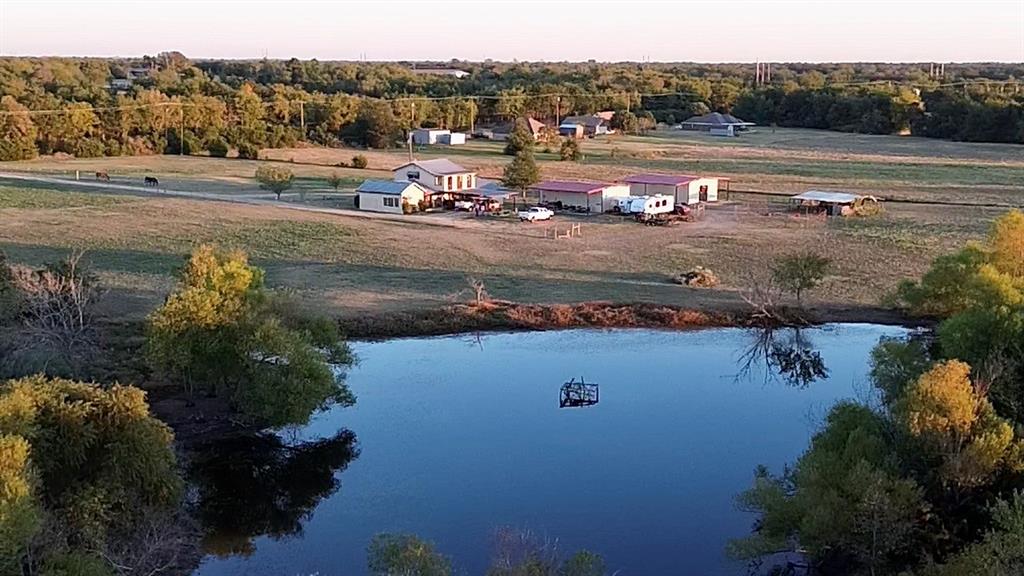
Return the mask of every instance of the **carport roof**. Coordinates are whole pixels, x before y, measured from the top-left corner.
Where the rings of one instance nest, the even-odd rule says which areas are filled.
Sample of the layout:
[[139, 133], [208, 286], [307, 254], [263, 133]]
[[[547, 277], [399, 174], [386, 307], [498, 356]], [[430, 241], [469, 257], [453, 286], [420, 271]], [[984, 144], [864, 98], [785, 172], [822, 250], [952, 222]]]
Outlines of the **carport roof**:
[[570, 181], [542, 181], [530, 187], [531, 189], [550, 192], [555, 192], [589, 194], [599, 193], [611, 184], [596, 182]]
[[678, 186], [700, 178], [694, 175], [679, 175], [663, 174], [647, 173], [645, 174], [638, 174], [627, 176], [622, 182], [630, 183]]

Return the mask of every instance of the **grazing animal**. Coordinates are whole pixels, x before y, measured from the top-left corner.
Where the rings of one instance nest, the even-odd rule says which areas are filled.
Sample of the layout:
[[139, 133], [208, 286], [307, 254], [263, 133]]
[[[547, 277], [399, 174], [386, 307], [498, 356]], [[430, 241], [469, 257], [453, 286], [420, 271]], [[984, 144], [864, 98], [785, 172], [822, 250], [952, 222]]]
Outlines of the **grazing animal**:
[[154, 186], [154, 187], [159, 185], [159, 183], [158, 179], [154, 177], [146, 176], [144, 179], [144, 185], [149, 186]]
[[95, 174], [95, 178], [98, 180], [109, 182], [110, 178], [107, 172], [99, 171], [98, 170]]

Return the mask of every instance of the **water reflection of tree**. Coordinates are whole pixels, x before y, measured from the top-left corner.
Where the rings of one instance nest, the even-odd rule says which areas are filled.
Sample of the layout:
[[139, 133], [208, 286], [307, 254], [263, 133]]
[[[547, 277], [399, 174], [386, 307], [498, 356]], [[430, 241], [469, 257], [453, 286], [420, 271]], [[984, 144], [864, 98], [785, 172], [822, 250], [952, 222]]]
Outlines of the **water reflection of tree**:
[[199, 517], [206, 532], [203, 543], [205, 552], [221, 556], [240, 554], [247, 555], [253, 552], [253, 538], [264, 535], [282, 537], [301, 533], [303, 525], [320, 501], [334, 493], [340, 485], [335, 473], [345, 469], [358, 455], [355, 433], [344, 429], [333, 437], [290, 446], [277, 436], [269, 434], [219, 442], [194, 459], [190, 469], [191, 478], [197, 491]]
[[775, 329], [767, 327], [751, 330], [752, 340], [740, 357], [740, 371], [736, 378], [747, 377], [755, 366], [764, 364], [766, 381], [775, 375], [788, 385], [800, 388], [805, 388], [817, 380], [827, 378], [829, 372], [819, 351], [815, 350], [812, 342], [807, 334], [799, 328]]

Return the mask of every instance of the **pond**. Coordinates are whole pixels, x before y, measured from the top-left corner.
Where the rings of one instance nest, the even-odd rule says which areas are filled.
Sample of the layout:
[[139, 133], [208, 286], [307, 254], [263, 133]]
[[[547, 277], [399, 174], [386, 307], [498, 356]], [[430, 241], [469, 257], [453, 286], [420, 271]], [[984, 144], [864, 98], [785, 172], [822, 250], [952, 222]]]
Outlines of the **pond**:
[[[529, 532], [567, 554], [583, 548], [603, 555], [609, 571], [623, 576], [689, 573], [709, 576], [745, 574], [746, 566], [723, 556], [727, 540], [748, 535], [754, 516], [736, 508], [734, 497], [751, 484], [754, 468], [763, 463], [776, 472], [802, 454], [827, 409], [841, 398], [866, 398], [869, 351], [881, 337], [905, 335], [905, 329], [870, 325], [834, 325], [765, 335], [735, 328], [682, 332], [642, 330], [582, 330], [395, 340], [354, 345], [359, 361], [347, 378], [358, 399], [356, 407], [327, 411], [300, 430], [234, 445], [220, 444], [194, 473], [203, 520], [212, 532], [204, 543], [209, 554], [197, 572], [198, 576], [261, 575], [365, 575], [367, 546], [375, 533], [412, 533], [432, 542], [451, 559], [458, 575], [485, 573], [499, 529]], [[598, 384], [597, 396], [562, 408], [562, 384], [574, 378]]]

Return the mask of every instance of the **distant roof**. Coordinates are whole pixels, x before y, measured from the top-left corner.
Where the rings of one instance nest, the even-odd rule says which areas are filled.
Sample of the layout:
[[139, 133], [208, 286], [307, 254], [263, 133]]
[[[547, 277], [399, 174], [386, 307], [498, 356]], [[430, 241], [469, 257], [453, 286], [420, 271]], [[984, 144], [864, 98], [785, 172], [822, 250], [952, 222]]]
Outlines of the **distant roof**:
[[730, 114], [724, 114], [717, 112], [713, 112], [705, 115], [691, 117], [684, 121], [683, 124], [705, 125], [715, 127], [726, 127], [730, 125], [749, 126], [755, 125], [753, 123], [744, 121]]
[[800, 200], [826, 202], [831, 203], [845, 204], [852, 203], [865, 196], [847, 193], [811, 190], [798, 195], [792, 196], [792, 199]]
[[533, 135], [537, 135], [545, 126], [545, 124], [531, 117], [526, 118], [528, 127]]
[[381, 180], [365, 180], [356, 190], [356, 192], [395, 195], [400, 195], [410, 187], [423, 188], [415, 182], [403, 181]]
[[531, 186], [531, 189], [553, 192], [559, 192], [589, 194], [597, 193], [611, 184], [596, 182], [566, 181], [543, 181]]
[[562, 120], [562, 125], [571, 124], [580, 124], [586, 126], [595, 127], [600, 125], [606, 123], [605, 119], [596, 115], [580, 115], [578, 116], [571, 116], [567, 117]]
[[470, 73], [464, 70], [448, 68], [438, 68], [414, 68], [410, 69], [411, 72], [421, 74], [426, 74], [449, 75], [460, 77], [468, 76]]
[[698, 176], [688, 175], [652, 174], [637, 174], [628, 176], [622, 179], [623, 182], [630, 183], [648, 184], [657, 185], [668, 185], [677, 186], [698, 179]]
[[416, 128], [413, 132], [431, 132], [446, 133], [450, 133], [451, 131], [447, 129], [437, 128]]
[[433, 175], [442, 175], [468, 173], [472, 171], [444, 158], [439, 159], [425, 160], [419, 160], [403, 164], [394, 168], [393, 172], [409, 166], [413, 165]]

